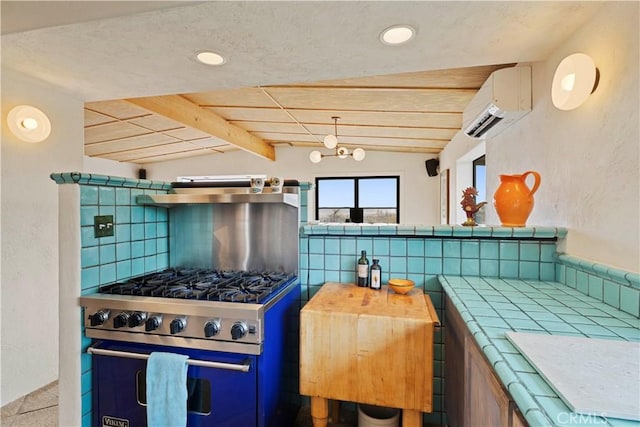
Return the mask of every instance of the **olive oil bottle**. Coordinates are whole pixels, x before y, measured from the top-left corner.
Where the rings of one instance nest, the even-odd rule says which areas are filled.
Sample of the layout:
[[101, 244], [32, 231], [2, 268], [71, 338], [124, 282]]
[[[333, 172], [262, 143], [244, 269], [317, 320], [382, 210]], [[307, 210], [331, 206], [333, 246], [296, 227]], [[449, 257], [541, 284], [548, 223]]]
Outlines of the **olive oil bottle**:
[[361, 256], [358, 260], [357, 271], [357, 285], [360, 287], [367, 287], [369, 284], [369, 261], [366, 255], [366, 250], [361, 250]]

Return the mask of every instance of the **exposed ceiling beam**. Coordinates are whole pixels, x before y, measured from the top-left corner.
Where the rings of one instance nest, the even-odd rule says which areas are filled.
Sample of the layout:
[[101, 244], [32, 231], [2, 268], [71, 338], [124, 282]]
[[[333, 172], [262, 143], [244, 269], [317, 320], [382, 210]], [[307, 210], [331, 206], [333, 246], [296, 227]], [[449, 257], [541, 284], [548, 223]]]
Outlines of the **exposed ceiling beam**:
[[192, 127], [224, 140], [239, 148], [269, 160], [275, 161], [275, 150], [273, 146], [243, 129], [226, 121], [226, 120], [210, 110], [203, 108], [179, 95], [168, 95], [142, 98], [131, 98], [127, 101], [155, 113], [184, 124], [185, 126]]

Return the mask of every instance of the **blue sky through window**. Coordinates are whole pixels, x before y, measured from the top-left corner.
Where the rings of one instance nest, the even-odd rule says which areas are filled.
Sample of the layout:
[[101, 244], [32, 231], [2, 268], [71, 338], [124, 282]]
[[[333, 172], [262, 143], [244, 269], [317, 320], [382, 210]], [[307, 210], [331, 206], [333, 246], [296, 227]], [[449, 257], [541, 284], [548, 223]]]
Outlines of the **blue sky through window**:
[[358, 184], [358, 207], [365, 208], [397, 208], [397, 178], [347, 178], [345, 179], [320, 179], [318, 182], [318, 195], [319, 197], [318, 206], [322, 208], [346, 208], [355, 207], [355, 189], [356, 181]]
[[320, 206], [324, 208], [354, 207], [355, 193], [354, 179], [348, 179], [342, 180], [338, 179], [336, 180], [322, 180], [318, 182], [319, 207]]
[[486, 196], [486, 167], [483, 165], [479, 165], [475, 167], [476, 179], [476, 190], [478, 191], [478, 195], [476, 198], [476, 202], [487, 201]]
[[394, 179], [382, 178], [380, 179], [361, 179], [359, 182], [359, 206], [363, 208], [374, 207], [383, 207], [396, 208], [397, 193], [396, 180]]

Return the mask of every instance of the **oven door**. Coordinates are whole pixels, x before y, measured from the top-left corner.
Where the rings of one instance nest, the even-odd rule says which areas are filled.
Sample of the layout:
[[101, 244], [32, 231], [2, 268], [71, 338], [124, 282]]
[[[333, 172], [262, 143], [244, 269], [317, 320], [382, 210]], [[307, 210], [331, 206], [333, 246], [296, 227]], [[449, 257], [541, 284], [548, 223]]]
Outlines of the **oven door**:
[[[191, 360], [219, 362], [218, 367], [210, 367], [189, 365], [187, 373], [188, 400], [187, 405], [187, 427], [235, 427], [256, 425], [257, 415], [257, 389], [256, 356], [200, 350], [110, 341], [102, 341], [92, 347], [99, 350], [93, 354], [93, 427], [119, 426], [124, 427], [146, 427], [146, 360], [138, 358], [159, 351], [188, 355]], [[249, 364], [248, 373], [233, 369]], [[101, 350], [106, 350], [110, 355], [98, 354]]]

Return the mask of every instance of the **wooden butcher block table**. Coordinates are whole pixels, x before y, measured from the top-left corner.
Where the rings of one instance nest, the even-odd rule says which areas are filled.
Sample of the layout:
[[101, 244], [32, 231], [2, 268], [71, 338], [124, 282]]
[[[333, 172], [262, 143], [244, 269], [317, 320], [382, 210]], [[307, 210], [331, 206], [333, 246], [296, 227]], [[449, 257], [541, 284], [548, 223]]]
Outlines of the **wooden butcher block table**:
[[300, 372], [300, 394], [311, 396], [311, 412], [314, 427], [325, 427], [328, 422], [328, 399], [355, 402], [403, 409], [403, 427], [417, 427], [422, 425], [422, 412], [431, 412], [433, 400], [433, 353], [434, 327], [439, 325], [438, 318], [430, 298], [420, 289], [415, 288], [405, 295], [397, 294], [386, 286], [377, 291], [352, 284], [326, 283], [301, 311]]

